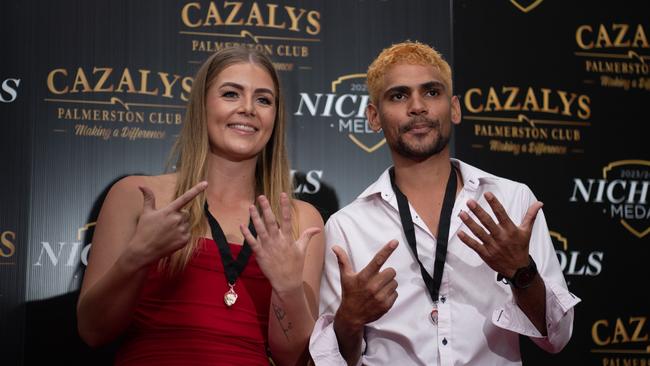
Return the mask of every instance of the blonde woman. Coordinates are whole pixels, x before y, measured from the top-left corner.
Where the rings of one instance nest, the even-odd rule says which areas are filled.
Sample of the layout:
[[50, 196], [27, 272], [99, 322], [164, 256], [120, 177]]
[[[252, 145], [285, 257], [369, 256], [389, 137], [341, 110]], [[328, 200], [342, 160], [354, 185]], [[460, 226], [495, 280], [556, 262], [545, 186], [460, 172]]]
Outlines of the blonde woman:
[[121, 343], [114, 362], [119, 365], [269, 365], [269, 355], [277, 365], [305, 364], [309, 358], [307, 345], [318, 309], [318, 298], [323, 259], [322, 218], [311, 205], [291, 198], [291, 186], [285, 140], [285, 125], [279, 79], [270, 60], [262, 53], [247, 48], [228, 48], [215, 53], [202, 65], [195, 78], [183, 129], [174, 149], [178, 157], [176, 173], [157, 176], [129, 176], [112, 187], [102, 207], [93, 239], [93, 247], [83, 282], [77, 309], [80, 336], [93, 347], [120, 338]]

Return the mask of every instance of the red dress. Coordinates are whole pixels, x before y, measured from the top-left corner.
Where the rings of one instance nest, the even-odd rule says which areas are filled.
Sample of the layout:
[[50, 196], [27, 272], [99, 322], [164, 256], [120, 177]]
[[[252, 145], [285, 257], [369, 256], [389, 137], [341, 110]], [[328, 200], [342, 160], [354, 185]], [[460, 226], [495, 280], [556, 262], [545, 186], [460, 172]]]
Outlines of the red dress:
[[[257, 264], [254, 254], [252, 253], [243, 272], [238, 278], [234, 288], [239, 298], [230, 309], [224, 304], [223, 295], [229, 289], [216, 243], [209, 239], [203, 239], [199, 243], [196, 253], [183, 272], [171, 277], [155, 268], [151, 270], [135, 309], [134, 319], [115, 358], [115, 365], [262, 365], [269, 366], [266, 352], [271, 286]], [[230, 244], [232, 254], [235, 259], [243, 246]]]

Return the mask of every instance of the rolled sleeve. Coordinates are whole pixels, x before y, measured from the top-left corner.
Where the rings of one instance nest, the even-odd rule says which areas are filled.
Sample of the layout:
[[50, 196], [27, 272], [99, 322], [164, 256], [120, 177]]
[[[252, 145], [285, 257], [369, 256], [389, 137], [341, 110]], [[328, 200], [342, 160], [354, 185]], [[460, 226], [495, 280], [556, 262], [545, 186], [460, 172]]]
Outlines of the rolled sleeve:
[[542, 335], [519, 307], [513, 302], [507, 303], [493, 312], [492, 319], [493, 324], [501, 328], [506, 329], [527, 336], [541, 348], [548, 352], [555, 353], [559, 352], [568, 342], [572, 334], [573, 320], [573, 307], [581, 300], [571, 293], [563, 286], [552, 283], [545, 283], [546, 303], [546, 318], [547, 336]]

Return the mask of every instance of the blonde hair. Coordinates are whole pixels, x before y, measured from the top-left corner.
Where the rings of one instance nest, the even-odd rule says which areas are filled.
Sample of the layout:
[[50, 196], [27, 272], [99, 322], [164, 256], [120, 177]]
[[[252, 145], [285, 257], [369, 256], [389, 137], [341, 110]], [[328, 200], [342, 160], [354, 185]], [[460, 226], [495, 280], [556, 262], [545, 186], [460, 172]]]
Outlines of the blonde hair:
[[428, 45], [415, 41], [407, 41], [396, 44], [384, 49], [370, 65], [367, 72], [367, 81], [371, 102], [375, 104], [379, 103], [379, 95], [383, 87], [383, 78], [388, 69], [392, 66], [400, 63], [417, 65], [432, 66], [441, 73], [442, 80], [449, 90], [449, 95], [453, 95], [452, 75], [450, 66], [442, 57], [440, 53]]
[[[177, 180], [174, 197], [178, 197], [201, 181], [207, 179], [207, 160], [210, 147], [208, 136], [206, 113], [206, 94], [213, 80], [227, 67], [241, 63], [251, 63], [261, 67], [271, 76], [275, 87], [276, 114], [272, 133], [268, 142], [258, 156], [255, 174], [256, 179], [255, 188], [256, 195], [264, 194], [269, 200], [276, 217], [281, 217], [279, 205], [280, 195], [283, 191], [292, 199], [292, 185], [290, 179], [288, 155], [285, 143], [285, 129], [284, 106], [278, 75], [271, 61], [265, 54], [252, 48], [238, 47], [221, 49], [209, 57], [199, 69], [194, 79], [181, 132], [172, 150], [172, 157], [177, 156], [176, 164]], [[168, 268], [172, 274], [183, 270], [191, 258], [198, 244], [198, 240], [207, 230], [208, 225], [204, 213], [204, 207], [206, 196], [204, 191], [190, 202], [186, 208], [189, 212], [189, 221], [191, 228], [191, 237], [189, 243], [182, 249], [163, 259], [161, 265]]]

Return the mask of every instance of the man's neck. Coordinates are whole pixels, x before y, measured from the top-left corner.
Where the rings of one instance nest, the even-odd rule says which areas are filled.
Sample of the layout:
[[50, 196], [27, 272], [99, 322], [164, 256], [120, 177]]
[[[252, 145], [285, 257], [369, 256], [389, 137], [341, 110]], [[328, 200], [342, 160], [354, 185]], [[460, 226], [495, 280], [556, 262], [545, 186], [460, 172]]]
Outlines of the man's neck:
[[421, 161], [405, 158], [394, 153], [393, 156], [396, 183], [400, 189], [411, 201], [420, 197], [423, 198], [445, 190], [451, 168], [448, 150], [446, 149], [439, 153]]

